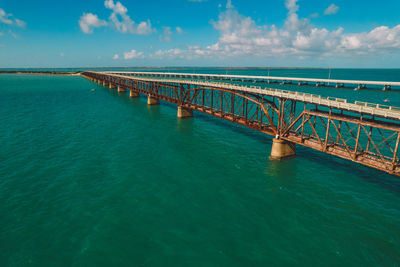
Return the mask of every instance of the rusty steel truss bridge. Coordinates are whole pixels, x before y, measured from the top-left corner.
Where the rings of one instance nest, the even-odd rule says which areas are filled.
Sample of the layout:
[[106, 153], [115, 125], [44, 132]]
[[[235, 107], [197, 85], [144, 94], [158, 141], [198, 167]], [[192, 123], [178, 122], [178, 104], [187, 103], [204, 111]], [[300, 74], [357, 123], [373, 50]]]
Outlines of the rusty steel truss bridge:
[[274, 140], [271, 155], [275, 160], [295, 155], [295, 146], [300, 145], [345, 159], [389, 173], [400, 177], [399, 143], [400, 139], [400, 108], [362, 102], [349, 103], [346, 99], [342, 99], [291, 91], [229, 83], [194, 79], [182, 79], [178, 77], [152, 77], [147, 74], [142, 76], [137, 74], [85, 71], [82, 76], [111, 88], [118, 88], [118, 92], [125, 92], [129, 89], [131, 97], [137, 97], [141, 94], [148, 95], [148, 105], [159, 104], [159, 99], [178, 105], [178, 117], [191, 117], [194, 111], [200, 112], [239, 124], [272, 136]]

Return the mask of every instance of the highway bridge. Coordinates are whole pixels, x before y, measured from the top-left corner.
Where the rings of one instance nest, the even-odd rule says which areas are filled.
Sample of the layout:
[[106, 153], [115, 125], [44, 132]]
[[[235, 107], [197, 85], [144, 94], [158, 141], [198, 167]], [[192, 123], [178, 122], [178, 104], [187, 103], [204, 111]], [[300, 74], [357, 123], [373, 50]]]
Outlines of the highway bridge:
[[400, 89], [400, 82], [380, 81], [342, 80], [344, 79], [324, 79], [292, 77], [262, 76], [234, 75], [207, 74], [193, 73], [151, 72], [107, 72], [110, 73], [117, 74], [126, 76], [143, 77], [170, 78], [192, 79], [237, 82], [260, 83], [264, 83], [269, 84], [273, 83], [286, 84], [292, 84], [301, 86], [304, 85], [320, 87], [322, 86], [329, 87], [348, 87], [356, 89], [364, 89], [368, 86], [375, 88], [381, 88], [386, 91], [395, 88]]
[[213, 76], [212, 81], [189, 74], [142, 73], [134, 72], [96, 72], [88, 71], [82, 73], [82, 76], [110, 88], [117, 88], [118, 92], [123, 93], [129, 91], [131, 97], [138, 97], [142, 94], [147, 96], [149, 105], [159, 105], [161, 100], [178, 105], [177, 117], [182, 118], [193, 117], [193, 111], [200, 112], [245, 126], [272, 136], [273, 144], [270, 158], [277, 161], [296, 155], [296, 145], [300, 145], [345, 159], [395, 175], [400, 176], [399, 144], [400, 140], [400, 108], [356, 101], [350, 104], [346, 99], [342, 99], [298, 92], [214, 81], [218, 76], [222, 82], [233, 75], [221, 75]]

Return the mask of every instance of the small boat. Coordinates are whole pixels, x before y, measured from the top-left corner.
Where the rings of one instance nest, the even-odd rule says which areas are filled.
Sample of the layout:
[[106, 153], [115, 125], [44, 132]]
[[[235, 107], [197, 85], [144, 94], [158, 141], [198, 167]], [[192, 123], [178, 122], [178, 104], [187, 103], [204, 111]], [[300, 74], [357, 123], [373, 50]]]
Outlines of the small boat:
[[96, 90], [95, 89], [91, 89], [91, 92], [95, 92]]
[[391, 101], [387, 98], [385, 99], [384, 100], [385, 103], [387, 103]]

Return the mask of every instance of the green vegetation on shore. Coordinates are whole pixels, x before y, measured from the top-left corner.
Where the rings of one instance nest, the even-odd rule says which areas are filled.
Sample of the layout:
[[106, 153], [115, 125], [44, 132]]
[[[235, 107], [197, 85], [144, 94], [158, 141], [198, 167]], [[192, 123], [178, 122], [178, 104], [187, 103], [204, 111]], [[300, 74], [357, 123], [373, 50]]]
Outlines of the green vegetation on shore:
[[51, 75], [78, 75], [82, 72], [80, 71], [42, 71], [0, 71], [0, 74], [32, 74]]

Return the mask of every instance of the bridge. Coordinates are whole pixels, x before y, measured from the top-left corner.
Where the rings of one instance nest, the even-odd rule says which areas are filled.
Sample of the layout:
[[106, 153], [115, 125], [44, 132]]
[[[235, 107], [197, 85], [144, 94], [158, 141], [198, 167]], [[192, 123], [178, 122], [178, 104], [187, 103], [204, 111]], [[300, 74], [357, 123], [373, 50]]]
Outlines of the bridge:
[[200, 112], [239, 124], [274, 137], [270, 158], [274, 160], [281, 160], [296, 155], [296, 145], [300, 145], [345, 159], [389, 173], [400, 177], [399, 143], [400, 139], [400, 108], [357, 101], [351, 104], [345, 99], [336, 98], [298, 92], [253, 86], [195, 79], [183, 79], [179, 77], [140, 76], [132, 73], [124, 73], [96, 72], [88, 71], [82, 73], [82, 76], [110, 88], [117, 88], [118, 92], [123, 93], [129, 90], [131, 98], [138, 97], [142, 94], [146, 95], [148, 105], [159, 105], [161, 100], [178, 105], [177, 117], [182, 118], [193, 117], [193, 111]]
[[337, 88], [342, 87], [349, 87], [357, 89], [364, 89], [368, 86], [375, 88], [381, 88], [386, 91], [395, 87], [400, 89], [400, 82], [378, 81], [342, 80], [344, 79], [326, 79], [304, 78], [288, 77], [266, 76], [231, 75], [208, 74], [190, 73], [177, 73], [155, 72], [107, 72], [121, 75], [139, 77], [175, 78], [190, 79], [224, 81], [234, 82], [236, 81], [252, 83], [265, 83], [294, 84], [300, 86], [305, 85], [318, 87], [323, 86], [327, 87], [332, 86]]

